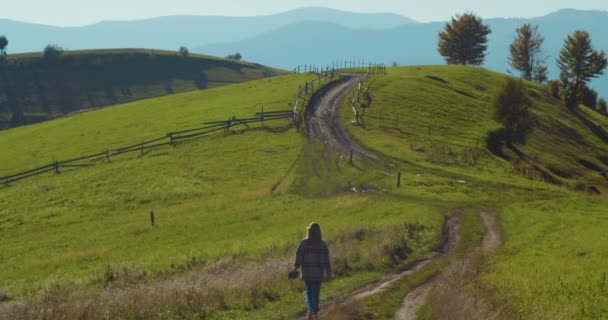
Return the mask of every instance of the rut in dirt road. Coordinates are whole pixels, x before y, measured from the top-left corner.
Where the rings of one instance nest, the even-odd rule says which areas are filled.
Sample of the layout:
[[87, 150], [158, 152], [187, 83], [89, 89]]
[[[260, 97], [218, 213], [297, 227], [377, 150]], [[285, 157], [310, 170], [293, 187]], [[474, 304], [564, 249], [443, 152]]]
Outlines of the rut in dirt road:
[[[461, 211], [452, 211], [446, 218], [443, 228], [442, 241], [436, 250], [427, 254], [421, 259], [413, 263], [403, 270], [396, 272], [390, 274], [378, 281], [365, 286], [348, 295], [339, 298], [321, 305], [321, 316], [326, 315], [346, 305], [360, 300], [367, 297], [378, 293], [384, 290], [392, 284], [402, 279], [403, 277], [414, 274], [421, 270], [424, 266], [438, 257], [450, 254], [457, 246], [460, 240], [460, 219]], [[306, 316], [303, 314], [293, 319], [306, 319]]]
[[[471, 263], [465, 260], [464, 262], [454, 263], [451, 267], [444, 271], [442, 275], [434, 278], [430, 281], [416, 288], [408, 294], [401, 304], [400, 308], [395, 315], [395, 320], [411, 320], [416, 319], [416, 314], [421, 307], [426, 303], [430, 293], [438, 284], [444, 278], [453, 277], [453, 275], [467, 270], [461, 270], [458, 268], [469, 268]], [[475, 250], [468, 259], [473, 259], [471, 257], [481, 254], [483, 255], [491, 253], [501, 245], [500, 233], [495, 216], [491, 213], [487, 212], [482, 212], [480, 216], [481, 222], [484, 227], [484, 237], [480, 247]], [[451, 301], [453, 303], [462, 305], [454, 307], [464, 314], [459, 315], [454, 313], [449, 307], [441, 310], [448, 314], [443, 316], [438, 314], [438, 318], [461, 319], [475, 319], [478, 317], [473, 317], [470, 313], [477, 313], [478, 315], [484, 311], [477, 310], [473, 311], [465, 310], [464, 306], [461, 306], [467, 302], [459, 302]], [[491, 319], [491, 316], [485, 315], [481, 317], [487, 319]], [[469, 297], [459, 297], [465, 301]], [[464, 292], [458, 292], [458, 295], [464, 295]], [[444, 283], [444, 287], [447, 287]]]

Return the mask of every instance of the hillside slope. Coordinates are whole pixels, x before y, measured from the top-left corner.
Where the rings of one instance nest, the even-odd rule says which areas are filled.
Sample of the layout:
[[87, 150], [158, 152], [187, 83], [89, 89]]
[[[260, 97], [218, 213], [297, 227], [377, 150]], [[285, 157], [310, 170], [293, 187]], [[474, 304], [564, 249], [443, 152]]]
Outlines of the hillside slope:
[[118, 50], [69, 51], [57, 59], [47, 59], [38, 54], [10, 55], [0, 68], [0, 128], [36, 122], [77, 111], [181, 92], [204, 89], [277, 75], [278, 71], [263, 66], [199, 55], [181, 56], [177, 52], [129, 49]]
[[[429, 308], [438, 314], [447, 315], [489, 303], [500, 319], [605, 319], [608, 315], [608, 297], [605, 293], [608, 241], [605, 230], [608, 226], [606, 194], [608, 190], [608, 145], [604, 136], [608, 118], [582, 106], [575, 114], [552, 97], [544, 86], [533, 83], [526, 83], [532, 102], [531, 112], [536, 118], [537, 125], [525, 145], [516, 144], [515, 149], [503, 148], [503, 158], [491, 154], [484, 144], [489, 132], [500, 126], [493, 118], [490, 101], [507, 76], [479, 68], [454, 66], [390, 68], [386, 76], [378, 76], [363, 86], [370, 89], [361, 99], [362, 126], [354, 126], [350, 101], [342, 106], [341, 123], [357, 141], [396, 161], [403, 161], [401, 188], [392, 192], [403, 195], [429, 196], [429, 192], [440, 194], [454, 187], [498, 214], [503, 235], [503, 244], [493, 256], [484, 258], [477, 270], [479, 277], [460, 279], [457, 271], [449, 276], [465, 283], [463, 288], [444, 285], [434, 290]], [[436, 180], [437, 175], [454, 177], [448, 184]], [[455, 296], [455, 292], [467, 292], [467, 296]]]
[[[608, 192], [608, 145], [601, 131], [608, 125], [608, 118], [584, 106], [580, 107], [579, 115], [568, 110], [556, 99], [552, 97], [545, 86], [528, 82], [528, 90], [533, 102], [531, 110], [538, 124], [525, 145], [519, 145], [513, 150], [503, 147], [506, 161], [492, 155], [486, 150], [479, 154], [470, 154], [476, 150], [485, 149], [488, 133], [500, 127], [494, 119], [490, 104], [491, 99], [507, 76], [480, 68], [452, 66], [435, 67], [412, 67], [391, 69], [387, 76], [381, 76], [370, 86], [370, 101], [362, 99], [362, 103], [371, 105], [363, 110], [363, 127], [347, 127], [352, 134], [363, 143], [385, 154], [410, 161], [429, 161], [431, 166], [463, 172], [469, 171], [481, 164], [496, 167], [505, 166], [501, 162], [508, 162], [512, 167], [511, 171], [529, 178], [590, 192]], [[343, 118], [351, 120], [353, 116], [350, 108], [343, 108]], [[478, 174], [490, 173], [490, 169], [481, 167]]]

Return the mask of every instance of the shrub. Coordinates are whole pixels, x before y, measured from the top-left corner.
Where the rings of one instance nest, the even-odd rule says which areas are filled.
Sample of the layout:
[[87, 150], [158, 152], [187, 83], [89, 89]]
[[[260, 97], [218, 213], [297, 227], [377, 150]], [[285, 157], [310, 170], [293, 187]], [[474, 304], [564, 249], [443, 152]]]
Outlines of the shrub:
[[495, 111], [494, 116], [496, 120], [502, 124], [505, 130], [505, 138], [507, 142], [516, 142], [525, 143], [526, 137], [532, 130], [534, 126], [534, 122], [532, 116], [529, 112], [530, 101], [524, 83], [520, 80], [516, 80], [509, 78], [504, 84], [501, 89], [492, 101], [492, 106]]
[[9, 299], [9, 295], [7, 290], [3, 288], [0, 288], [0, 302], [8, 301]]
[[241, 54], [237, 52], [238, 53], [232, 54], [231, 54], [225, 57], [226, 59], [235, 60], [239, 61], [242, 60], [242, 56]]
[[189, 55], [189, 49], [187, 47], [183, 46], [182, 45], [179, 49], [180, 55], [183, 57], [188, 57]]
[[593, 109], [596, 109], [598, 96], [597, 92], [590, 88], [587, 87], [583, 88], [582, 104]]
[[64, 49], [58, 45], [50, 44], [44, 48], [44, 58], [49, 59], [54, 59], [58, 58], [63, 55], [64, 51]]
[[555, 98], [558, 99], [560, 99], [560, 85], [561, 87], [560, 81], [556, 80], [552, 80], [547, 83], [547, 86], [551, 95]]
[[605, 115], [608, 115], [608, 106], [606, 101], [604, 98], [600, 98], [597, 102], [597, 110], [600, 112]]

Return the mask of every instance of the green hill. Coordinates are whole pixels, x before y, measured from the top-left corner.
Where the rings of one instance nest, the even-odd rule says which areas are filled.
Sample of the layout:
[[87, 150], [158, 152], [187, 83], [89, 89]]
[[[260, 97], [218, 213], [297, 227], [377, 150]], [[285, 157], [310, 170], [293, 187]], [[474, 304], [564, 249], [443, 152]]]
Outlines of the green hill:
[[[470, 175], [489, 180], [495, 179], [496, 172], [518, 174], [537, 181], [543, 181], [581, 191], [608, 193], [608, 146], [606, 137], [608, 118], [582, 105], [576, 113], [568, 110], [552, 97], [545, 86], [528, 82], [528, 91], [532, 101], [531, 113], [535, 116], [537, 124], [526, 145], [517, 145], [513, 148], [502, 147], [502, 158], [491, 155], [486, 145], [489, 132], [501, 127], [493, 118], [490, 101], [507, 77], [481, 68], [443, 67], [410, 67], [393, 70], [386, 76], [377, 78], [370, 86], [369, 103], [364, 97], [361, 101], [367, 108], [360, 109], [363, 115], [361, 127], [346, 126], [348, 130], [363, 144], [387, 155], [413, 163], [427, 163], [423, 166]], [[354, 119], [351, 109], [345, 106], [342, 110], [343, 119]]]
[[[176, 278], [183, 293], [205, 300], [189, 312], [196, 314], [219, 314], [223, 317], [256, 318], [267, 316], [285, 318], [299, 312], [301, 294], [299, 286], [284, 281], [283, 270], [290, 269], [293, 248], [312, 220], [322, 221], [333, 247], [332, 254], [338, 261], [334, 270], [341, 280], [327, 285], [325, 291], [338, 295], [379, 277], [393, 266], [415, 261], [437, 242], [445, 213], [449, 206], [441, 201], [403, 201], [381, 194], [358, 194], [342, 192], [332, 197], [307, 196], [292, 191], [293, 182], [310, 174], [300, 162], [311, 157], [307, 139], [292, 126], [290, 120], [282, 120], [228, 133], [222, 132], [178, 145], [112, 158], [111, 162], [74, 170], [66, 169], [57, 175], [43, 175], [0, 187], [0, 286], [10, 297], [35, 300], [49, 290], [59, 290], [56, 297], [67, 298], [73, 294], [82, 297], [111, 298], [96, 289], [107, 287], [118, 293], [134, 284], [160, 286], [156, 289], [145, 289], [146, 295], [164, 292], [164, 282]], [[206, 121], [252, 116], [264, 106], [264, 111], [285, 110], [293, 103], [298, 87], [314, 76], [288, 75], [217, 88], [139, 101], [92, 112], [0, 132], [0, 147], [11, 152], [1, 153], [2, 172], [26, 169], [48, 162], [49, 158], [63, 159], [156, 137], [172, 130], [199, 126]], [[105, 303], [96, 303], [99, 309], [87, 307], [92, 314], [123, 318], [150, 318], [162, 313], [171, 318], [182, 314], [180, 303], [169, 296], [145, 303], [136, 297], [138, 291], [129, 291], [144, 309], [130, 305], [104, 307]], [[212, 284], [201, 278], [198, 287], [192, 287], [186, 277], [189, 271], [216, 279]], [[409, 228], [408, 255], [401, 255], [405, 241], [399, 234]], [[234, 280], [242, 273], [241, 268], [248, 268], [247, 281]], [[150, 210], [155, 212], [156, 227], [150, 227]], [[367, 239], [354, 248], [351, 239]], [[74, 305], [75, 309], [64, 313], [85, 311]], [[120, 298], [125, 304], [132, 298]]]
[[[288, 319], [303, 310], [300, 282], [286, 282], [286, 273], [292, 266], [293, 250], [311, 220], [320, 222], [331, 249], [336, 279], [324, 284], [323, 299], [340, 297], [423, 256], [438, 243], [446, 212], [463, 209], [461, 252], [475, 246], [480, 239], [479, 210], [493, 210], [500, 219], [503, 244], [494, 256], [485, 257], [468, 290], [501, 312], [504, 319], [602, 319], [606, 314], [605, 276], [607, 251], [605, 181], [607, 147], [600, 131], [608, 125], [606, 118], [582, 108], [578, 117], [562, 107], [540, 85], [528, 84], [539, 124], [527, 144], [505, 149], [501, 159], [484, 146], [488, 132], [500, 126], [492, 119], [489, 101], [506, 76], [475, 67], [409, 67], [389, 69], [388, 75], [377, 75], [365, 84], [363, 126], [353, 126], [350, 105], [346, 101], [341, 111], [342, 124], [360, 143], [389, 159], [393, 166], [379, 167], [367, 160], [355, 158], [351, 166], [347, 155], [339, 155], [309, 140], [287, 120], [217, 133], [168, 147], [119, 156], [87, 168], [63, 169], [60, 174], [41, 175], [0, 188], [0, 298], [9, 302], [0, 303], [0, 318], [87, 317], [97, 318]], [[262, 109], [270, 111], [290, 109], [297, 88], [313, 75], [287, 75], [273, 78], [134, 102], [88, 113], [0, 132], [0, 175], [150, 139], [173, 130], [199, 126], [206, 121], [250, 116]], [[390, 319], [403, 296], [394, 295], [351, 306], [344, 318]], [[399, 284], [398, 294], [406, 294], [416, 284], [435, 274], [450, 261], [445, 258]], [[150, 210], [155, 212], [156, 226], [150, 226]], [[395, 184], [398, 171], [403, 175], [400, 188]]]
[[193, 54], [183, 58], [178, 52], [134, 49], [118, 49], [112, 50], [67, 51], [60, 57], [53, 59], [44, 58], [41, 53], [10, 55], [0, 66], [0, 128], [4, 128], [42, 121], [68, 114], [115, 104], [188, 91], [205, 89], [278, 75], [279, 71], [259, 65]]
[[[525, 145], [515, 145], [513, 149], [503, 147], [503, 157], [494, 156], [487, 148], [485, 141], [489, 132], [501, 126], [493, 120], [490, 101], [507, 77], [481, 68], [450, 66], [436, 67], [411, 67], [390, 69], [388, 75], [376, 77], [365, 85], [369, 93], [360, 100], [367, 108], [360, 108], [363, 126], [352, 126], [353, 113], [348, 102], [342, 108], [343, 126], [361, 143], [387, 156], [405, 163], [402, 169], [405, 181], [398, 194], [422, 197], [441, 195], [445, 199], [459, 189], [463, 199], [471, 197], [496, 211], [500, 219], [504, 245], [483, 264], [479, 278], [470, 284], [471, 292], [500, 312], [500, 319], [603, 319], [608, 316], [606, 288], [606, 260], [608, 239], [606, 235], [608, 204], [604, 195], [608, 192], [608, 145], [605, 139], [608, 118], [583, 106], [573, 113], [552, 97], [543, 85], [527, 82], [527, 88], [533, 102], [531, 110], [538, 124]], [[452, 182], [437, 181], [437, 176], [452, 177]]]

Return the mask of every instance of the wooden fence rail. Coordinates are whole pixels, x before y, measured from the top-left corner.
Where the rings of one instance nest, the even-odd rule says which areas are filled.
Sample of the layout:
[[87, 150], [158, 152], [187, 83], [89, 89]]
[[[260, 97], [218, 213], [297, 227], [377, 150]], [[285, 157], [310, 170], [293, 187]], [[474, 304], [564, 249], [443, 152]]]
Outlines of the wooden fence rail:
[[179, 141], [201, 136], [222, 130], [227, 131], [233, 127], [241, 125], [246, 126], [251, 123], [255, 123], [265, 121], [271, 121], [285, 119], [289, 119], [293, 117], [292, 111], [287, 110], [285, 111], [275, 111], [260, 113], [256, 113], [254, 117], [250, 118], [240, 119], [233, 117], [227, 120], [207, 123], [204, 127], [189, 129], [167, 133], [165, 136], [131, 145], [124, 147], [108, 150], [102, 152], [62, 161], [56, 161], [50, 164], [18, 173], [0, 177], [0, 183], [7, 185], [11, 183], [50, 172], [60, 173], [60, 168], [78, 168], [92, 166], [97, 162], [103, 160], [110, 161], [111, 157], [133, 152], [143, 152], [150, 149], [170, 145], [175, 145]]
[[97, 162], [105, 160], [109, 162], [112, 157], [133, 152], [143, 152], [150, 149], [170, 145], [175, 146], [176, 142], [201, 136], [220, 131], [227, 131], [236, 126], [242, 126], [249, 127], [248, 124], [285, 119], [291, 119], [299, 129], [300, 119], [298, 107], [305, 94], [308, 94], [309, 90], [313, 92], [316, 84], [319, 89], [323, 82], [332, 78], [335, 74], [335, 69], [329, 68], [310, 67], [306, 66], [306, 72], [317, 74], [317, 78], [306, 82], [304, 86], [299, 87], [296, 95], [296, 99], [292, 110], [284, 110], [264, 112], [258, 112], [251, 118], [245, 118], [241, 119], [234, 117], [221, 121], [215, 121], [203, 123], [203, 127], [187, 129], [168, 133], [164, 136], [123, 147], [62, 161], [56, 161], [50, 164], [18, 173], [0, 177], [0, 183], [7, 185], [11, 183], [35, 176], [50, 172], [60, 173], [60, 168], [78, 168], [92, 166]]

